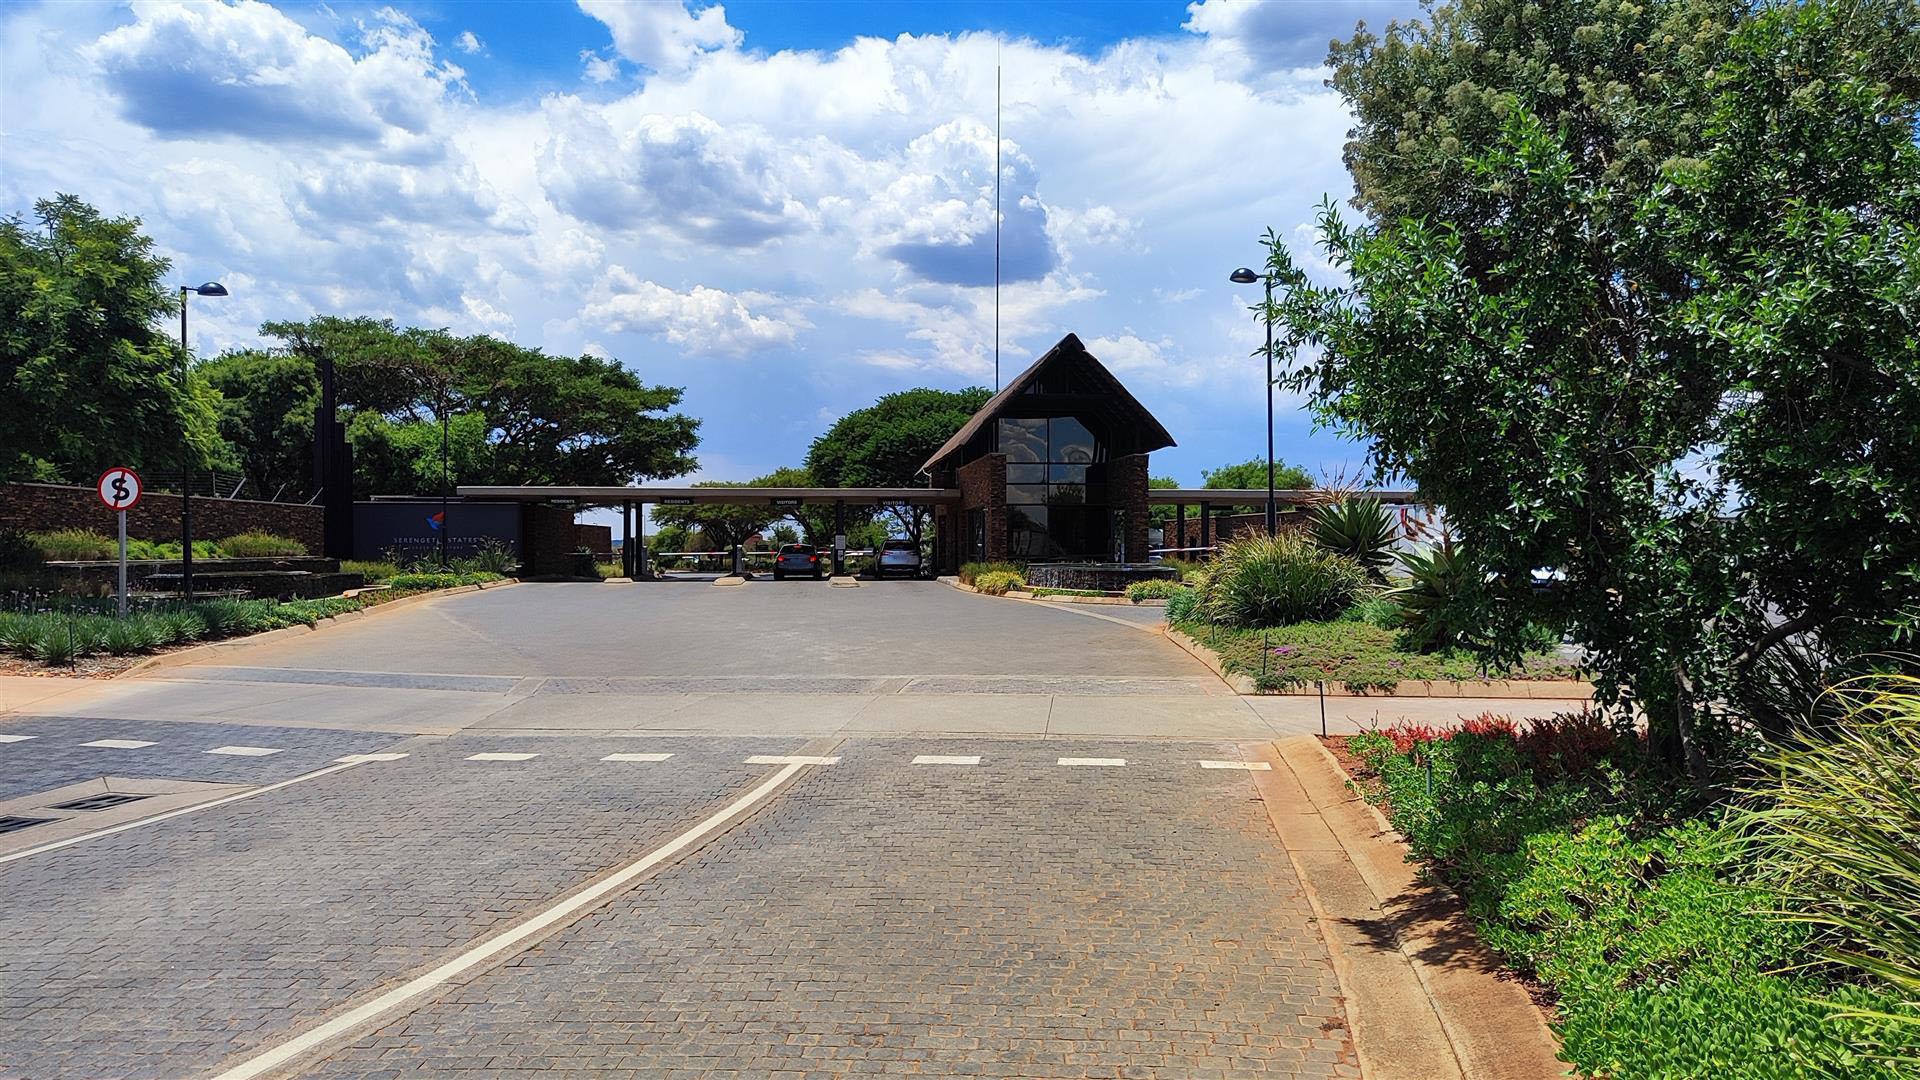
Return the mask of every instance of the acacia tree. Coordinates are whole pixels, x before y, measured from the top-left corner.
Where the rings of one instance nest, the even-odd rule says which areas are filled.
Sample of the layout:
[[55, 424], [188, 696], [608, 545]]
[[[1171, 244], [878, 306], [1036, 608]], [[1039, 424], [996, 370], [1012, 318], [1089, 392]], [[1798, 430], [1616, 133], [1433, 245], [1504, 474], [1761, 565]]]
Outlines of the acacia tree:
[[[653, 520], [663, 526], [676, 527], [689, 532], [697, 530], [707, 543], [720, 550], [744, 544], [748, 539], [782, 519], [782, 512], [764, 504], [699, 504], [680, 506], [659, 505], [652, 509]], [[697, 487], [735, 487], [758, 486], [746, 482], [730, 481], [703, 481], [693, 485]]]
[[[919, 388], [886, 395], [871, 406], [848, 413], [811, 444], [805, 460], [806, 469], [822, 486], [879, 487], [917, 487], [926, 484], [920, 466], [992, 396], [985, 388], [974, 387], [958, 391]], [[893, 504], [880, 507], [917, 546], [921, 543], [929, 511], [927, 507]]]
[[[1816, 633], [1848, 655], [1883, 647], [1914, 626], [1920, 606], [1920, 364], [1914, 318], [1920, 307], [1920, 153], [1914, 145], [1918, 9], [1908, 0], [1749, 5], [1718, 0], [1461, 1], [1432, 9], [1428, 20], [1334, 46], [1332, 82], [1357, 117], [1346, 155], [1367, 221], [1350, 225], [1329, 204], [1319, 219], [1326, 255], [1350, 282], [1316, 284], [1269, 231], [1269, 268], [1280, 286], [1270, 315], [1319, 355], [1285, 374], [1332, 426], [1368, 439], [1379, 475], [1404, 474], [1441, 505], [1480, 571], [1459, 602], [1482, 628], [1489, 661], [1514, 661], [1538, 624], [1568, 632], [1588, 649], [1605, 698], [1641, 707], [1661, 748], [1704, 773], [1716, 702], [1742, 700], [1741, 671], [1794, 633]], [[1565, 573], [1564, 587], [1536, 593], [1527, 571], [1549, 565]]]

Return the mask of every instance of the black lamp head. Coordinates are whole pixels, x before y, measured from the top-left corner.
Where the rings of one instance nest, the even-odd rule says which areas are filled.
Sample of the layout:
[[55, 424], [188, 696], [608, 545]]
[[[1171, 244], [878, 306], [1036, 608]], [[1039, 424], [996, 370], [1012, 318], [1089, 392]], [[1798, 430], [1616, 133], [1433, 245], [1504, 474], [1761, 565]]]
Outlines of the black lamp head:
[[1240, 284], [1251, 284], [1260, 280], [1253, 270], [1245, 267], [1241, 267], [1233, 271], [1230, 276], [1230, 281]]
[[221, 284], [217, 282], [207, 282], [190, 290], [202, 296], [224, 297], [229, 295], [228, 290]]

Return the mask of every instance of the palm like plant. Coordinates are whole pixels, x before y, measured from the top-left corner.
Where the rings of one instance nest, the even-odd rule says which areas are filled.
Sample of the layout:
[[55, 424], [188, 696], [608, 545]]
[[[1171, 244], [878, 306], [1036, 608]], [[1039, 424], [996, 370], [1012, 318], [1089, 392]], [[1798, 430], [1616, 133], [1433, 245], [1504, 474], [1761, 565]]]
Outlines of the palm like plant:
[[1321, 506], [1311, 512], [1312, 539], [1323, 549], [1347, 556], [1357, 562], [1376, 580], [1383, 580], [1385, 569], [1392, 560], [1397, 530], [1392, 516], [1382, 503], [1374, 499], [1349, 499], [1345, 501]]
[[1424, 652], [1444, 650], [1464, 641], [1470, 631], [1468, 623], [1456, 602], [1471, 581], [1472, 565], [1462, 550], [1447, 536], [1423, 552], [1400, 553], [1399, 560], [1407, 575], [1405, 584], [1389, 593], [1400, 605], [1399, 616], [1410, 646]]

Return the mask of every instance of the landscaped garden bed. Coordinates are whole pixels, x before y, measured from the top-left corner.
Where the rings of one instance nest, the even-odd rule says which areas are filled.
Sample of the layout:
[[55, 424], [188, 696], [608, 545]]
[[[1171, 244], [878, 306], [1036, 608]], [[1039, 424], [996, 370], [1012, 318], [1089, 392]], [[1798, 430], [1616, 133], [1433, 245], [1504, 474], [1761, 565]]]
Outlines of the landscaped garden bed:
[[1576, 664], [1545, 654], [1530, 655], [1521, 667], [1499, 672], [1487, 671], [1473, 655], [1459, 651], [1424, 653], [1404, 648], [1401, 633], [1369, 623], [1355, 616], [1326, 622], [1304, 622], [1261, 630], [1224, 627], [1189, 620], [1176, 623], [1174, 627], [1214, 653], [1225, 672], [1248, 677], [1259, 692], [1282, 692], [1312, 686], [1319, 681], [1352, 693], [1393, 693], [1401, 683], [1424, 682], [1578, 681], [1580, 673]]
[[1691, 786], [1649, 750], [1642, 733], [1587, 713], [1525, 724], [1485, 714], [1452, 731], [1406, 726], [1328, 741], [1361, 793], [1377, 804], [1431, 875], [1458, 892], [1486, 943], [1551, 997], [1564, 1056], [1584, 1075], [1604, 1077], [1710, 1077], [1761, 1080], [1822, 1076], [1891, 1080], [1920, 1068], [1920, 1010], [1897, 989], [1920, 978], [1911, 905], [1920, 895], [1911, 842], [1920, 823], [1914, 776], [1920, 775], [1920, 696], [1862, 691], [1854, 735], [1789, 749], [1732, 804]]

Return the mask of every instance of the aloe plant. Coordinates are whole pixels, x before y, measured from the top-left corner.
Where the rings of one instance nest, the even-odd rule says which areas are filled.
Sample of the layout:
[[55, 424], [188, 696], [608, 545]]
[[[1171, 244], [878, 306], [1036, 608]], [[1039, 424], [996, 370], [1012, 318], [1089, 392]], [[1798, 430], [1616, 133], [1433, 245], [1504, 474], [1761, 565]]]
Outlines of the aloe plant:
[[1471, 561], [1450, 538], [1444, 538], [1423, 552], [1404, 552], [1397, 557], [1407, 576], [1405, 583], [1387, 594], [1399, 603], [1399, 619], [1409, 646], [1422, 652], [1441, 651], [1461, 643], [1469, 634], [1470, 621], [1457, 602], [1470, 583], [1473, 571]]
[[1313, 541], [1323, 549], [1346, 556], [1357, 562], [1376, 580], [1383, 580], [1385, 568], [1392, 562], [1398, 532], [1393, 517], [1383, 504], [1374, 499], [1351, 499], [1322, 506], [1312, 512], [1311, 525]]

